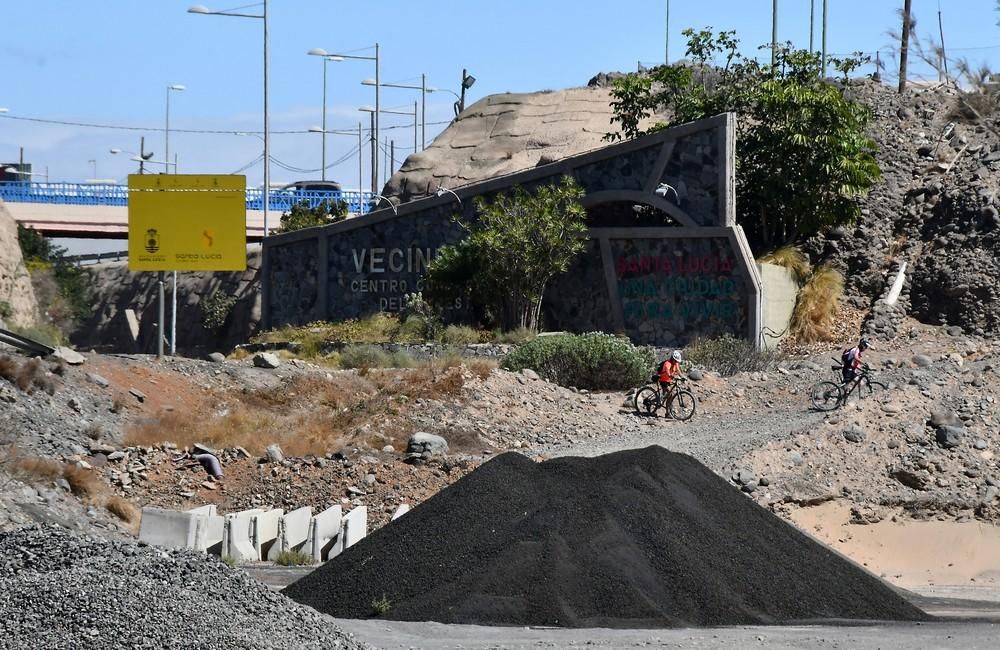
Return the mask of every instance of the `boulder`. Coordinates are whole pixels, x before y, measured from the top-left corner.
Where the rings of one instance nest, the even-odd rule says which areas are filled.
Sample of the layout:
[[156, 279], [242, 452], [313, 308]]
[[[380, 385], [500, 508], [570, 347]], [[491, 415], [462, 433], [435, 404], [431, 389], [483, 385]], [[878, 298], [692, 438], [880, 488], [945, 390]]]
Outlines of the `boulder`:
[[939, 446], [945, 449], [955, 448], [960, 445], [964, 432], [964, 428], [959, 426], [944, 425], [937, 428], [936, 439]]
[[221, 363], [226, 360], [226, 356], [219, 352], [213, 352], [207, 355], [207, 360], [216, 363]]
[[437, 435], [424, 432], [416, 432], [409, 437], [407, 449], [407, 453], [412, 454], [421, 454], [428, 453], [432, 455], [447, 454], [449, 448], [446, 440], [442, 437]]
[[70, 365], [80, 365], [85, 362], [85, 358], [78, 352], [70, 348], [62, 346], [58, 346], [50, 356], [55, 359], [61, 360]]
[[275, 444], [271, 444], [265, 450], [266, 456], [269, 461], [273, 463], [281, 463], [284, 459], [283, 453], [279, 445]]
[[253, 360], [253, 366], [268, 369], [275, 369], [279, 367], [281, 363], [280, 359], [275, 354], [268, 352], [262, 352], [254, 355]]

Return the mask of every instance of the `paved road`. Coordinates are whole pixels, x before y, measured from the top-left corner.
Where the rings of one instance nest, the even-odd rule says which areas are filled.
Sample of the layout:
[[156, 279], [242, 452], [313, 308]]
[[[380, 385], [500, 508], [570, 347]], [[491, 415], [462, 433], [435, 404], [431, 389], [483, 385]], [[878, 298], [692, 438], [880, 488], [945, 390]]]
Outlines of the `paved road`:
[[[336, 623], [359, 639], [377, 648], [418, 648], [432, 650], [459, 648], [466, 650], [489, 649], [679, 647], [723, 648], [757, 646], [777, 649], [831, 647], [911, 650], [915, 648], [959, 648], [963, 650], [996, 649], [1000, 638], [1000, 589], [956, 586], [929, 586], [918, 593], [903, 592], [904, 596], [932, 615], [945, 617], [932, 623], [885, 623], [837, 625], [758, 626], [702, 629], [568, 629], [450, 625], [432, 622], [417, 623], [377, 620], [336, 619]], [[309, 573], [312, 567], [284, 567], [257, 565], [243, 568], [273, 589], [279, 589]]]

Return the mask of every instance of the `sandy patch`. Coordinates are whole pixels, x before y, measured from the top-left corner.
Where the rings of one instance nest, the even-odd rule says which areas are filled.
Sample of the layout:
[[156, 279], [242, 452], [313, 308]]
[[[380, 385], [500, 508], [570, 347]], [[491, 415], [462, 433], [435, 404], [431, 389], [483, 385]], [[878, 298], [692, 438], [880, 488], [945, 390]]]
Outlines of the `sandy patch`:
[[797, 526], [895, 585], [905, 588], [918, 588], [930, 585], [973, 585], [1000, 588], [1000, 527], [975, 521], [960, 522], [944, 521], [884, 520], [878, 523], [862, 525], [849, 523], [851, 506], [838, 500], [818, 506], [798, 509], [789, 515]]

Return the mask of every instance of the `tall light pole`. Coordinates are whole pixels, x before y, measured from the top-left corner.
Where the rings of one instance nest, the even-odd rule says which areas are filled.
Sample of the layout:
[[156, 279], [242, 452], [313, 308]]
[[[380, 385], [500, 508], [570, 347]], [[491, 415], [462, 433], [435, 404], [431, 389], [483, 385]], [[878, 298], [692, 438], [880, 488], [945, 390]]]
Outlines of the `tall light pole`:
[[327, 112], [326, 108], [327, 90], [327, 72], [326, 68], [329, 61], [343, 61], [342, 57], [326, 55], [321, 48], [315, 48], [306, 53], [309, 55], [322, 56], [323, 64], [323, 85], [322, 108], [322, 123], [321, 127], [323, 135], [322, 138], [322, 174], [321, 179], [325, 181], [326, 165], [326, 120]]
[[778, 22], [778, 0], [772, 0], [772, 31], [771, 54], [771, 64], [773, 68], [776, 64], [777, 60], [777, 52], [778, 46], [777, 42]]
[[[169, 140], [170, 120], [170, 91], [184, 91], [186, 86], [179, 84], [174, 84], [166, 86], [166, 106], [165, 129], [165, 162], [170, 160]], [[173, 173], [177, 174], [176, 166]], [[165, 170], [169, 173], [169, 167]]]
[[269, 57], [268, 0], [262, 0], [263, 10], [262, 15], [209, 10], [204, 5], [195, 5], [188, 9], [189, 13], [262, 19], [263, 23], [263, 96], [264, 126], [264, 181], [263, 204], [263, 238], [268, 236], [269, 194], [270, 190], [270, 167], [269, 144], [270, 137], [269, 116]]
[[[377, 144], [380, 124], [378, 115], [380, 107], [380, 58], [379, 53], [380, 49], [379, 42], [374, 44], [375, 56], [354, 55], [338, 53], [330, 53], [322, 48], [312, 48], [307, 54], [323, 57], [332, 61], [341, 61], [346, 59], [374, 61], [375, 69], [375, 109], [373, 121], [373, 136]], [[377, 146], [374, 152], [376, 157], [373, 163], [372, 191], [376, 193], [378, 182], [377, 151]]]
[[[426, 74], [421, 73], [421, 82], [420, 86], [414, 85], [391, 83], [382, 83], [381, 87], [401, 88], [417, 90], [421, 90], [421, 150], [426, 148], [426, 94], [434, 92], [439, 89], [427, 87], [426, 82]], [[363, 85], [374, 86], [376, 83], [374, 79], [366, 79], [361, 82]]]

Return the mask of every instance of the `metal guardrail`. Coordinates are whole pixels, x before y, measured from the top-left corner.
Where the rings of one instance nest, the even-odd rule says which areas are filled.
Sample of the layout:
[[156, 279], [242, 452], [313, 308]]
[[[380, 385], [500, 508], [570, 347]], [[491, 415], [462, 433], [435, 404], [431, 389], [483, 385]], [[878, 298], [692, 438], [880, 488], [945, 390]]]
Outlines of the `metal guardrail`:
[[128, 250], [120, 251], [77, 255], [71, 256], [66, 256], [62, 259], [80, 266], [87, 264], [99, 264], [103, 262], [117, 261], [127, 261], [128, 257]]
[[[128, 185], [10, 181], [0, 183], [0, 200], [7, 202], [36, 203], [59, 205], [96, 205], [125, 207], [128, 203]], [[304, 202], [313, 208], [325, 201], [346, 201], [351, 213], [362, 214], [371, 211], [374, 193], [354, 190], [329, 191], [307, 190], [271, 190], [269, 194], [269, 209], [278, 212], [287, 212], [294, 205]], [[246, 210], [263, 210], [263, 188], [247, 188], [246, 193]]]
[[55, 352], [55, 348], [0, 327], [0, 343], [4, 343], [20, 349], [28, 353], [32, 356], [47, 356]]

